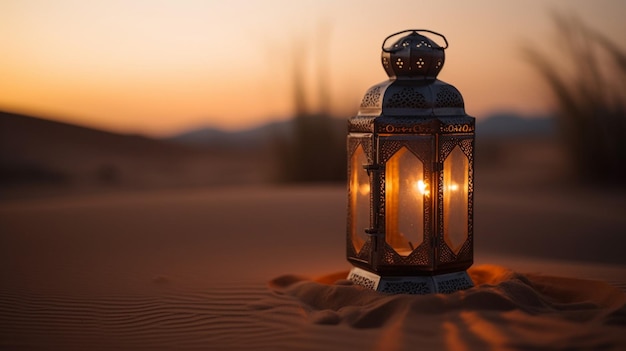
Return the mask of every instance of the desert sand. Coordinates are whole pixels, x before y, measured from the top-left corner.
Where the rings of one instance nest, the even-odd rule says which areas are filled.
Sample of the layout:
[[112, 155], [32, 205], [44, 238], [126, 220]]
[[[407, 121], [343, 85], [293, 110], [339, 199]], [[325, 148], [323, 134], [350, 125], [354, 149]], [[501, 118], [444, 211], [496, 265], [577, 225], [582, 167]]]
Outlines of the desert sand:
[[221, 149], [192, 150], [156, 140], [125, 136], [10, 115], [0, 119], [0, 164], [4, 177], [0, 183], [0, 350], [12, 350], [576, 350], [626, 350], [626, 211], [626, 194], [623, 188], [574, 184], [563, 172], [567, 162], [551, 138], [477, 138], [475, 200], [475, 263], [469, 271], [476, 287], [448, 295], [385, 295], [354, 286], [345, 280], [350, 266], [345, 258], [346, 184], [273, 185], [267, 181], [273, 168], [269, 153]]
[[[477, 287], [448, 295], [411, 296], [381, 294], [352, 285], [344, 279], [350, 266], [345, 259], [346, 186], [244, 186], [126, 192], [5, 201], [0, 204], [0, 350], [186, 350], [529, 350], [623, 350], [626, 346], [626, 261], [618, 252], [624, 247], [623, 230], [626, 220], [623, 215], [623, 196], [579, 191], [520, 191], [512, 202], [510, 194], [489, 186], [477, 189], [476, 210], [476, 262], [469, 272]], [[572, 201], [585, 195], [588, 201]], [[540, 246], [559, 244], [548, 249]]]

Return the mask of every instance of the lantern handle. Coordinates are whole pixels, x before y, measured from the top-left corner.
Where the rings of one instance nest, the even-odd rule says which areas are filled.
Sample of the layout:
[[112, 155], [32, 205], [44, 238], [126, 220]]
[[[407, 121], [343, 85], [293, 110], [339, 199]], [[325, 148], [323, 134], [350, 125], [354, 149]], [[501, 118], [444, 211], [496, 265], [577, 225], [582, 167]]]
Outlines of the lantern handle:
[[445, 43], [445, 47], [441, 48], [443, 49], [447, 49], [449, 45], [447, 40], [444, 35], [441, 34], [430, 30], [420, 29], [407, 29], [409, 30], [404, 30], [390, 35], [384, 40], [381, 46], [382, 50], [383, 51], [389, 53], [390, 53], [397, 50], [394, 50], [385, 48], [385, 43], [391, 38], [397, 35], [408, 32], [415, 32], [413, 33], [422, 32], [426, 32], [437, 35], [443, 39]]

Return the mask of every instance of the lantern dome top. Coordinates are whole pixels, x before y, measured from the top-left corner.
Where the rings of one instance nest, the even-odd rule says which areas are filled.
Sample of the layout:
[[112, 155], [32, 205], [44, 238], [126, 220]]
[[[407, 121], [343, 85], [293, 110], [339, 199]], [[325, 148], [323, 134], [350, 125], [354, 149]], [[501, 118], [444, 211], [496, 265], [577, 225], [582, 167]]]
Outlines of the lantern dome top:
[[[448, 47], [448, 43], [445, 37], [438, 33], [428, 30], [419, 30], [411, 29], [392, 34], [385, 39], [382, 44], [382, 48], [381, 59], [383, 67], [390, 78], [405, 79], [415, 79], [434, 80], [442, 68], [445, 61], [445, 55], [444, 50]], [[431, 39], [418, 32], [427, 32], [441, 37], [445, 43], [444, 48]], [[409, 33], [397, 39], [391, 46], [385, 46], [389, 40], [403, 33]]]
[[[460, 92], [453, 86], [436, 78], [442, 68], [445, 60], [444, 50], [448, 47], [447, 39], [441, 34], [428, 30], [418, 30], [410, 29], [390, 35], [382, 42], [382, 64], [390, 79], [373, 86], [368, 90], [363, 98], [355, 123], [361, 120], [359, 116], [370, 118], [374, 116], [383, 117], [418, 119], [424, 120], [432, 117], [451, 116], [466, 116], [463, 98]], [[441, 37], [436, 42], [421, 33], [428, 33]]]

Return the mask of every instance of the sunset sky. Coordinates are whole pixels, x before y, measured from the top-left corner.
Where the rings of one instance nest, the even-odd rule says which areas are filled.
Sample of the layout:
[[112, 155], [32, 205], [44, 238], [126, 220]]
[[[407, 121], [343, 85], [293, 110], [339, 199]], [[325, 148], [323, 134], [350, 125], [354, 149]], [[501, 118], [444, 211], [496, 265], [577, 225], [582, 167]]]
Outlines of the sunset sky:
[[35, 114], [68, 122], [120, 132], [164, 136], [194, 127], [209, 125], [227, 129], [236, 129], [290, 117], [293, 112], [293, 65], [297, 58], [305, 69], [304, 78], [311, 108], [315, 110], [320, 82], [329, 89], [330, 107], [337, 116], [347, 116], [355, 112], [366, 89], [387, 78], [380, 64], [380, 45], [387, 35], [409, 28], [429, 29], [445, 34], [450, 44], [440, 79], [456, 86], [464, 96], [468, 113], [479, 118], [500, 111], [515, 111], [527, 115], [548, 112], [551, 100], [542, 82], [520, 53], [522, 45], [536, 45], [550, 53], [555, 44], [550, 12], [555, 10], [578, 15], [589, 25], [609, 35], [624, 48], [626, 1], [539, 0], [507, 1], [328, 0], [299, 1], [279, 0], [252, 1], [146, 0], [125, 1], [121, 0], [0, 0], [0, 110]]

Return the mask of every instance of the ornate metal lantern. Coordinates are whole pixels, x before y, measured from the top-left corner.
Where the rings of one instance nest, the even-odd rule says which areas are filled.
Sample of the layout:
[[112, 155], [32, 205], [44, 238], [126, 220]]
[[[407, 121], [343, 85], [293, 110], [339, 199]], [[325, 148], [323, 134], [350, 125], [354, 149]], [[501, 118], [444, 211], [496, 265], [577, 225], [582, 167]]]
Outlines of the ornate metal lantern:
[[[348, 277], [353, 282], [382, 292], [399, 293], [447, 293], [474, 286], [466, 271], [473, 263], [473, 158], [475, 119], [465, 113], [463, 98], [455, 87], [436, 78], [443, 66], [448, 42], [443, 35], [427, 30], [407, 30], [387, 36], [382, 45], [382, 64], [390, 79], [370, 88], [364, 96], [358, 114], [349, 119], [348, 150], [348, 185], [347, 258], [354, 266]], [[444, 48], [419, 32], [425, 32], [439, 36], [445, 44]], [[406, 33], [390, 46], [385, 46], [390, 39]]]

